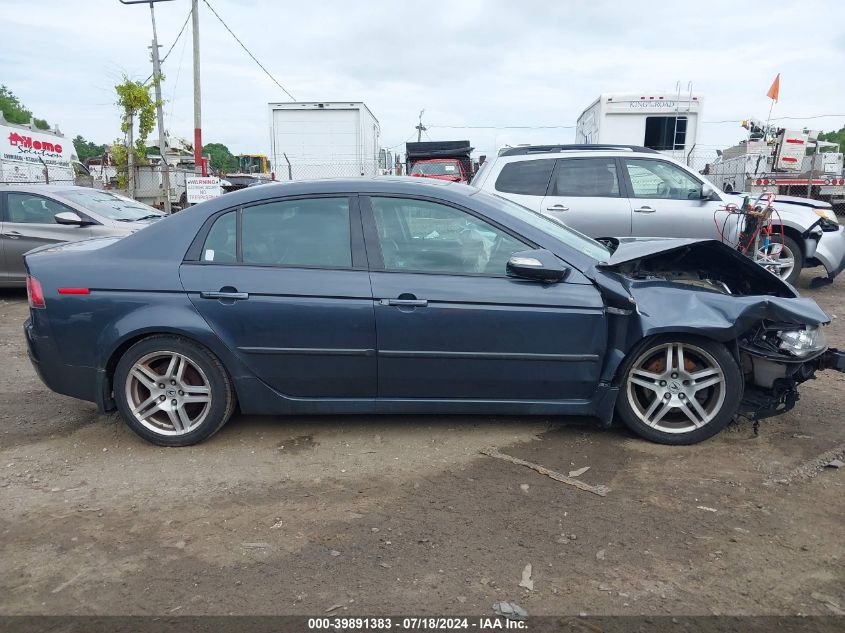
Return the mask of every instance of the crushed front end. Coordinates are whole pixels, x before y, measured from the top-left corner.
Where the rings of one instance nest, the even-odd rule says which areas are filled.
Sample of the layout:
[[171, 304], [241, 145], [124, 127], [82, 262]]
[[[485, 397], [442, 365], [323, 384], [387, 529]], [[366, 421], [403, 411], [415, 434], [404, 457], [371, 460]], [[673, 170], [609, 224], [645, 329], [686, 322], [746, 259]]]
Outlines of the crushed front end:
[[797, 385], [816, 377], [816, 372], [831, 369], [845, 372], [845, 352], [827, 347], [823, 328], [819, 326], [797, 326], [793, 323], [781, 323], [765, 321], [738, 340], [741, 368], [745, 378], [745, 390], [739, 414], [755, 421], [791, 410], [800, 397]]

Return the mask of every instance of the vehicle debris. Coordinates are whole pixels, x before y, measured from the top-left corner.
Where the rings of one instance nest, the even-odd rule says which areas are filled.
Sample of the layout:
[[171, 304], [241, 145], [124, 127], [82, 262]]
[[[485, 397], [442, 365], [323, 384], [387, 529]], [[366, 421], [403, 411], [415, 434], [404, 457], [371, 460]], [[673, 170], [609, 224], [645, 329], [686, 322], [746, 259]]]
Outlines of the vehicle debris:
[[529, 562], [525, 567], [522, 572], [522, 576], [518, 586], [522, 587], [530, 591], [534, 591], [534, 580], [531, 578], [532, 574], [532, 566]]
[[578, 477], [586, 472], [590, 469], [590, 466], [586, 466], [569, 472], [568, 476], [573, 478]]
[[549, 469], [543, 466], [502, 453], [496, 447], [491, 447], [480, 451], [482, 454], [523, 466], [527, 467], [562, 483], [570, 485], [582, 490], [604, 497], [611, 489], [604, 485], [600, 485], [592, 486], [581, 481], [567, 476], [562, 473]]
[[827, 464], [826, 465], [827, 468], [834, 468], [838, 469], [843, 467], [845, 464], [841, 459], [833, 459]]
[[345, 605], [341, 604], [336, 604], [331, 606], [325, 610], [325, 613], [330, 613], [340, 608], [345, 608]]
[[506, 618], [506, 619], [519, 621], [527, 619], [528, 613], [526, 610], [515, 603], [506, 601], [498, 601], [493, 604], [493, 608], [496, 614]]
[[706, 506], [701, 505], [697, 506], [697, 509], [715, 513], [719, 511], [715, 508], [710, 507]]

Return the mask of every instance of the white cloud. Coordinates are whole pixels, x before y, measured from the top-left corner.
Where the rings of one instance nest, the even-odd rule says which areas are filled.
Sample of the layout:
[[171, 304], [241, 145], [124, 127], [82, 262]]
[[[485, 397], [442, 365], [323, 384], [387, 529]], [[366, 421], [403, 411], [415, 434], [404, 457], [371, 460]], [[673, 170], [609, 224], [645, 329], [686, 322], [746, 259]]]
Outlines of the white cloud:
[[[480, 151], [489, 153], [504, 143], [572, 141], [575, 130], [454, 130], [434, 125], [573, 125], [579, 112], [601, 92], [673, 88], [678, 80], [706, 95], [704, 119], [713, 121], [766, 115], [769, 103], [764, 94], [777, 71], [782, 73], [781, 102], [775, 106], [775, 115], [845, 114], [845, 84], [840, 77], [845, 61], [845, 41], [837, 31], [825, 38], [824, 29], [843, 23], [845, 4], [823, 2], [781, 3], [712, 1], [705, 6], [695, 3], [522, 0], [518, 2], [469, 0], [431, 5], [419, 3], [279, 0], [208, 0], [272, 73], [300, 100], [364, 100], [381, 121], [383, 145], [398, 145], [413, 134], [419, 109], [425, 108], [430, 138], [469, 138]], [[112, 86], [125, 74], [142, 79], [149, 75], [150, 20], [147, 6], [122, 6], [117, 0], [0, 0], [4, 34], [0, 42], [1, 80], [37, 114], [69, 132], [103, 143], [120, 135]], [[201, 1], [201, 25], [204, 140], [226, 143], [233, 151], [269, 152], [267, 102], [287, 99], [247, 56]], [[190, 26], [164, 66], [167, 123], [175, 136], [193, 137]], [[158, 3], [159, 41], [167, 50], [191, 7], [188, 0]], [[723, 147], [743, 136], [738, 124], [705, 124], [701, 143]], [[845, 116], [806, 122], [825, 129], [845, 126]]]

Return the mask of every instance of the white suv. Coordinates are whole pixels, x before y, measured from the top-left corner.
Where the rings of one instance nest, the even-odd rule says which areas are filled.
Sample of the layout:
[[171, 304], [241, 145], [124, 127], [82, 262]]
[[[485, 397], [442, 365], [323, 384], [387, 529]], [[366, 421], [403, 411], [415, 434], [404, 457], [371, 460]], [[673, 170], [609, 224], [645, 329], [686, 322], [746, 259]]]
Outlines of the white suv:
[[[697, 173], [655, 150], [637, 146], [597, 145], [560, 145], [556, 146], [523, 146], [505, 149], [483, 165], [473, 180], [473, 185], [554, 218], [594, 238], [619, 237], [691, 237], [721, 239], [722, 234], [736, 236], [738, 217], [726, 211], [727, 204], [737, 204], [740, 200], [719, 190]], [[775, 201], [784, 229], [781, 276], [794, 283], [803, 267], [824, 265], [829, 281], [845, 267], [845, 233], [827, 204], [814, 201], [795, 202]]]

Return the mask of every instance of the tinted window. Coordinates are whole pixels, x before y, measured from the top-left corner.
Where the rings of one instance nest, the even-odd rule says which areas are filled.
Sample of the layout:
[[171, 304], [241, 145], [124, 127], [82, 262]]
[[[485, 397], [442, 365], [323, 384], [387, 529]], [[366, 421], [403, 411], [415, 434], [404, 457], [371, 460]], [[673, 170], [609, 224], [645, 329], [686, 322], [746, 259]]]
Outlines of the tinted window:
[[626, 164], [633, 191], [633, 196], [637, 198], [658, 198], [667, 199], [698, 200], [702, 199], [702, 183], [679, 167], [668, 162], [646, 159], [626, 159]]
[[493, 275], [505, 275], [507, 261], [513, 252], [525, 250], [530, 247], [501, 230], [465, 212], [445, 205], [413, 199], [373, 197], [371, 201], [380, 244], [386, 269], [460, 274], [477, 273]]
[[650, 148], [663, 151], [668, 150], [683, 150], [685, 146], [686, 135], [687, 117], [655, 117], [646, 117], [644, 146]]
[[293, 266], [352, 267], [349, 201], [345, 198], [322, 198], [275, 202], [245, 208], [242, 212], [242, 247], [244, 263]]
[[55, 214], [62, 212], [76, 212], [72, 209], [54, 200], [31, 194], [19, 193], [9, 193], [7, 197], [8, 221], [14, 223], [28, 223], [55, 224]]
[[541, 159], [508, 163], [504, 166], [495, 183], [495, 189], [501, 192], [528, 195], [545, 196], [555, 161], [554, 159]]
[[206, 238], [201, 255], [202, 261], [211, 261], [224, 263], [235, 262], [237, 258], [236, 235], [237, 217], [236, 212], [229, 212], [217, 218]]
[[620, 193], [615, 160], [611, 158], [595, 158], [593, 159], [564, 159], [558, 160], [552, 183], [550, 194], [554, 196], [595, 197], [618, 197]]

